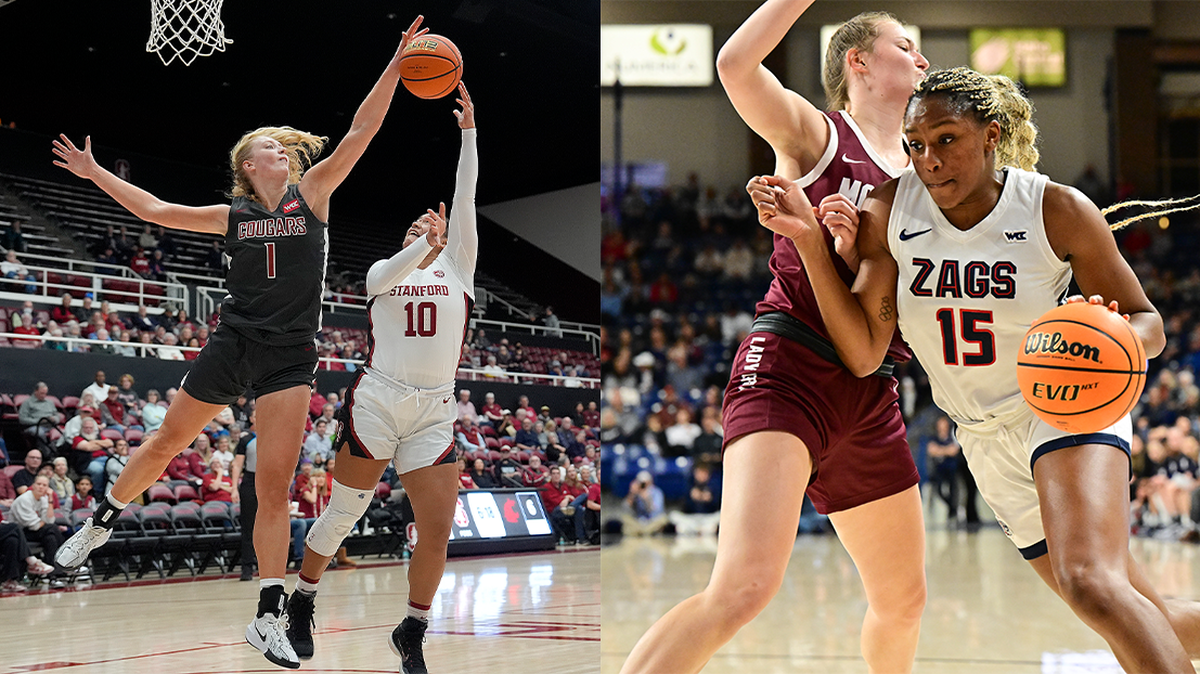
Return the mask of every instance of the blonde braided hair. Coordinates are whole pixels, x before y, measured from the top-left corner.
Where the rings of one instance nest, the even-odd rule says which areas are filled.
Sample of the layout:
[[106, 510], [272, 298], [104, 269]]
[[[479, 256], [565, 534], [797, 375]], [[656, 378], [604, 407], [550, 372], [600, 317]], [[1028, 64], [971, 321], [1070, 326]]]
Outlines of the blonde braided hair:
[[1200, 207], [1200, 195], [1195, 195], [1190, 197], [1159, 200], [1129, 200], [1111, 205], [1100, 211], [1105, 216], [1124, 208], [1136, 206], [1159, 207], [1170, 207], [1159, 210], [1154, 210], [1124, 219], [1110, 225], [1110, 229], [1114, 231], [1121, 229], [1133, 223], [1147, 219], [1159, 217], [1173, 213], [1195, 210]]
[[918, 86], [908, 102], [909, 111], [917, 101], [933, 95], [945, 96], [958, 114], [972, 113], [982, 125], [997, 120], [1002, 131], [995, 153], [996, 167], [1009, 166], [1033, 171], [1040, 156], [1036, 147], [1037, 129], [1032, 120], [1033, 106], [1011, 79], [1001, 75], [985, 75], [963, 66], [931, 72]]

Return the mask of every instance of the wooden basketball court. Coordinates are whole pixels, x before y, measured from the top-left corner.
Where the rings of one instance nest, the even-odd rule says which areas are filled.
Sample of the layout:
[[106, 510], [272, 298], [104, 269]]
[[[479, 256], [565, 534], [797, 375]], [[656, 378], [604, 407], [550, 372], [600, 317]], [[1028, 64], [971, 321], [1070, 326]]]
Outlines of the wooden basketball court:
[[[235, 574], [226, 578], [168, 579], [87, 589], [47, 591], [0, 598], [0, 625], [5, 625], [0, 674], [40, 671], [97, 674], [211, 674], [229, 672], [283, 672], [244, 641], [243, 634], [257, 604], [258, 582], [239, 582]], [[594, 547], [501, 557], [451, 558], [433, 605], [433, 617], [425, 646], [426, 661], [433, 674], [468, 672], [520, 672], [524, 674], [595, 674], [599, 669], [600, 611], [600, 554]], [[407, 594], [406, 565], [395, 563], [372, 564], [368, 558], [357, 569], [329, 571], [322, 579], [316, 605], [315, 656], [298, 671], [395, 674], [400, 666], [387, 644], [389, 633], [403, 617]], [[287, 589], [294, 587], [295, 573], [288, 576]]]
[[[917, 655], [916, 671], [925, 674], [977, 673], [1013, 674], [1117, 673], [1121, 670], [1102, 639], [1089, 629], [1046, 587], [997, 527], [992, 525], [977, 533], [941, 530], [928, 531], [927, 572], [929, 593]], [[859, 631], [866, 604], [854, 566], [834, 535], [804, 536], [797, 539], [783, 588], [767, 610], [747, 626], [709, 662], [704, 674], [748, 673], [833, 674], [867, 672], [859, 653]], [[604, 587], [601, 674], [616, 674], [634, 643], [655, 620], [680, 601], [704, 587], [711, 571], [716, 547], [716, 538], [630, 538], [603, 549]], [[1200, 597], [1200, 546], [1145, 539], [1134, 539], [1133, 551], [1163, 596]]]

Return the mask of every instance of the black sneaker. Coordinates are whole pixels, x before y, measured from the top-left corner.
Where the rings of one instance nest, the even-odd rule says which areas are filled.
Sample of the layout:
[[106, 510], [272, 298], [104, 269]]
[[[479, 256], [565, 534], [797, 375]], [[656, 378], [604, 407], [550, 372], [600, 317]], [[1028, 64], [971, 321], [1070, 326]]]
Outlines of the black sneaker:
[[253, 579], [253, 566], [242, 566], [239, 581], [249, 581]]
[[314, 651], [314, 645], [311, 628], [315, 627], [314, 612], [315, 594], [310, 594], [297, 590], [290, 597], [285, 609], [289, 619], [289, 626], [286, 632], [287, 637], [298, 657], [302, 660], [312, 659]]
[[402, 659], [400, 674], [429, 674], [423, 658], [422, 646], [428, 623], [412, 617], [406, 617], [404, 621], [393, 630], [389, 643], [393, 652]]

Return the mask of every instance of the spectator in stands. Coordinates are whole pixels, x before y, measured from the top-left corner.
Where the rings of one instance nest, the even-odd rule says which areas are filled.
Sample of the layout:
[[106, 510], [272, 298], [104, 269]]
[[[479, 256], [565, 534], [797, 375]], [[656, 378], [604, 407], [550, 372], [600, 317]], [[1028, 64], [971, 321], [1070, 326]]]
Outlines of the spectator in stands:
[[536, 418], [536, 410], [531, 406], [527, 395], [519, 395], [518, 402], [514, 409], [514, 413], [518, 410], [525, 410], [526, 416], [532, 419]]
[[485, 376], [494, 378], [506, 376], [506, 371], [497, 364], [497, 359], [495, 355], [489, 355], [487, 358], [487, 364], [481, 369]]
[[198, 357], [201, 346], [197, 337], [192, 337], [184, 345], [194, 350], [183, 351], [185, 361], [190, 361], [194, 360]]
[[166, 414], [166, 408], [159, 403], [159, 392], [155, 389], [149, 389], [147, 393], [146, 403], [140, 411], [142, 423], [145, 433], [157, 431], [161, 425]]
[[13, 521], [24, 529], [25, 536], [28, 541], [40, 543], [43, 550], [43, 559], [53, 560], [55, 554], [64, 541], [62, 531], [55, 522], [55, 517], [51, 504], [49, 479], [44, 476], [38, 476], [28, 489], [14, 500], [10, 513]]
[[544, 508], [548, 515], [557, 536], [560, 540], [567, 540], [574, 537], [574, 529], [572, 519], [574, 511], [570, 504], [574, 498], [563, 479], [562, 467], [552, 465], [549, 470], [549, 477], [540, 490]]
[[552, 307], [547, 306], [545, 310], [545, 315], [543, 321], [548, 330], [548, 334], [553, 337], [562, 338], [563, 334], [560, 325], [560, 321], [553, 311]]
[[467, 462], [465, 457], [459, 456], [457, 460], [457, 464], [459, 472], [460, 490], [472, 490], [480, 488], [474, 482], [470, 472], [467, 467]]
[[133, 254], [137, 247], [134, 239], [129, 236], [126, 226], [120, 226], [118, 234], [114, 242], [115, 246], [115, 251], [120, 261], [128, 261]]
[[107, 460], [105, 464], [105, 476], [106, 482], [104, 491], [106, 496], [111, 489], [129, 461], [129, 446], [127, 441], [120, 439], [115, 442], [113, 449], [113, 454]]
[[28, 344], [35, 346], [39, 345], [41, 341], [38, 337], [43, 333], [36, 326], [33, 321], [32, 317], [24, 314], [17, 314], [15, 313], [11, 315], [10, 321], [11, 331], [16, 334], [29, 335], [32, 339], [13, 338], [13, 343]]
[[566, 448], [562, 443], [555, 422], [551, 420], [544, 423], [545, 435], [545, 440], [544, 449], [548, 464], [557, 464], [562, 456], [566, 456]]
[[163, 252], [164, 258], [168, 260], [174, 256], [177, 250], [177, 245], [173, 235], [168, 232], [162, 225], [157, 227], [157, 249]]
[[586, 442], [586, 431], [582, 429], [574, 429], [574, 433], [571, 443], [566, 446], [566, 454], [569, 460], [573, 463], [578, 463], [586, 454], [587, 443]]
[[665, 511], [663, 491], [653, 483], [653, 477], [649, 471], [640, 471], [631, 486], [625, 502], [629, 512], [622, 513], [623, 533], [635, 535], [655, 534], [662, 530], [668, 520]]
[[27, 453], [24, 459], [24, 468], [18, 471], [11, 476], [11, 480], [15, 490], [18, 495], [23, 494], [32, 484], [42, 466], [42, 461], [43, 457], [42, 452], [37, 449], [30, 449]]
[[311, 477], [314, 470], [313, 464], [311, 460], [303, 457], [300, 461], [299, 470], [293, 481], [290, 491], [292, 500], [299, 500]]
[[28, 246], [24, 238], [21, 230], [23, 221], [18, 218], [13, 218], [9, 228], [0, 237], [0, 246], [8, 250], [13, 250], [17, 252], [23, 253], [27, 252]]
[[495, 400], [495, 396], [493, 392], [489, 392], [485, 394], [485, 402], [482, 407], [479, 422], [480, 426], [489, 426], [496, 428], [499, 422], [503, 420], [503, 409]]
[[522, 451], [532, 452], [541, 450], [541, 445], [538, 439], [538, 434], [533, 430], [534, 425], [532, 420], [525, 418], [522, 422], [522, 426], [521, 430], [517, 431], [515, 442], [516, 447]]
[[314, 428], [304, 441], [302, 449], [302, 456], [309, 459], [318, 467], [323, 466], [327, 460], [333, 456], [332, 440], [328, 433], [328, 423], [325, 418], [319, 417], [314, 423]]
[[12, 501], [17, 497], [17, 493], [9, 476], [6, 472], [0, 470], [0, 506], [11, 507]]
[[106, 381], [106, 373], [102, 370], [98, 370], [94, 376], [94, 381], [86, 387], [80, 395], [82, 405], [82, 399], [86, 393], [90, 393], [95, 401], [101, 401], [106, 398], [109, 386]]
[[102, 457], [115, 447], [112, 439], [100, 437], [100, 430], [94, 418], [85, 416], [82, 420], [79, 433], [68, 440], [72, 467], [76, 474], [83, 475], [94, 458]]
[[201, 347], [207, 344], [210, 334], [210, 327], [206, 324], [201, 324], [196, 327], [195, 333]]
[[210, 249], [207, 254], [205, 260], [205, 266], [214, 271], [223, 272], [225, 267], [224, 256], [220, 241], [213, 239]]
[[203, 478], [202, 495], [204, 502], [218, 501], [232, 503], [235, 487], [224, 463], [220, 458], [214, 455], [209, 464], [209, 470]]
[[148, 315], [148, 308], [144, 305], [139, 305], [138, 310], [136, 315], [130, 319], [131, 327], [139, 331], [153, 331], [156, 326], [156, 322]]
[[119, 399], [120, 390], [115, 386], [110, 386], [106, 395], [99, 407], [101, 414], [104, 428], [109, 428], [122, 433], [136, 418], [129, 414], [125, 406]]
[[468, 415], [464, 415], [461, 420], [461, 429], [456, 435], [460, 448], [464, 451], [471, 452], [487, 449], [485, 437], [474, 424], [473, 417]]
[[210, 437], [206, 433], [201, 432], [192, 443], [191, 448], [199, 455], [199, 459], [202, 466], [207, 466], [211, 460], [212, 454], [212, 449]]
[[118, 337], [118, 341], [114, 343], [113, 348], [116, 355], [127, 357], [134, 357], [138, 356], [138, 351], [131, 341], [132, 337], [130, 330], [122, 330]]
[[540, 407], [540, 412], [536, 417], [539, 422], [540, 420], [544, 424], [551, 421], [554, 421], [554, 417], [551, 415], [551, 411], [549, 405], [544, 405]]
[[542, 464], [540, 456], [536, 454], [531, 454], [528, 463], [523, 469], [521, 475], [523, 485], [527, 487], [531, 487], [540, 489], [546, 482], [549, 478], [549, 470]]
[[166, 390], [164, 397], [164, 402], [169, 409], [170, 404], [173, 402], [178, 391], [178, 389], [174, 387], [171, 387]]
[[139, 396], [133, 387], [135, 383], [134, 377], [127, 373], [120, 376], [116, 392], [117, 399], [124, 408], [126, 414], [136, 415], [142, 406], [142, 402]]
[[498, 486], [495, 480], [493, 472], [487, 468], [485, 461], [481, 458], [477, 458], [473, 460], [470, 476], [477, 487], [481, 489], [494, 488]]
[[479, 328], [475, 335], [473, 344], [473, 348], [486, 350], [491, 347], [491, 342], [483, 328]]
[[28, 282], [24, 287], [24, 292], [32, 294], [37, 292], [37, 286], [32, 284], [37, 283], [37, 279], [24, 264], [18, 260], [15, 250], [10, 250], [6, 253], [4, 261], [0, 263], [0, 274], [9, 279], [19, 279]]
[[457, 416], [461, 419], [465, 416], [469, 416], [473, 422], [477, 420], [478, 416], [474, 404], [470, 401], [471, 391], [468, 389], [460, 389], [459, 396]]
[[229, 406], [230, 411], [233, 416], [235, 422], [243, 429], [248, 428], [250, 424], [249, 417], [253, 410], [253, 405], [243, 392], [234, 403]]
[[93, 488], [93, 482], [91, 477], [87, 475], [82, 475], [75, 484], [75, 492], [72, 496], [70, 502], [70, 507], [71, 511], [83, 508], [91, 509], [95, 509], [95, 496], [92, 492]]
[[166, 332], [163, 338], [163, 345], [157, 349], [157, 358], [164, 360], [184, 361], [186, 359], [182, 351], [176, 346], [178, 341], [176, 335], [171, 332]]
[[517, 429], [516, 423], [510, 410], [504, 409], [502, 412], [502, 418], [495, 430], [499, 438], [507, 437], [515, 440]]
[[106, 328], [99, 327], [91, 338], [99, 341], [110, 342], [110, 344], [93, 344], [90, 349], [91, 353], [105, 355], [117, 355], [117, 347], [112, 342], [110, 334]]
[[166, 473], [171, 480], [184, 480], [198, 489], [204, 484], [204, 471], [203, 464], [198, 453], [182, 451], [168, 462]]
[[97, 265], [95, 267], [96, 273], [112, 275], [118, 275], [121, 264], [121, 260], [113, 247], [105, 247], [96, 258]]
[[503, 444], [500, 448], [500, 458], [495, 464], [493, 469], [497, 484], [501, 487], [512, 488], [518, 488], [524, 486], [522, 475], [524, 466], [512, 454], [511, 448]]
[[588, 402], [582, 414], [583, 418], [583, 422], [581, 425], [591, 428], [595, 431], [598, 431], [600, 424], [600, 412], [598, 408], [598, 403], [594, 400]]
[[[24, 434], [39, 447], [49, 447], [49, 431], [55, 427], [60, 419], [53, 401], [48, 399], [48, 386], [43, 382], [38, 382], [30, 396], [24, 400], [18, 408], [18, 421]], [[47, 423], [42, 423], [43, 418], [51, 420]]]
[[150, 224], [146, 224], [143, 231], [139, 236], [138, 243], [141, 248], [147, 250], [152, 250], [156, 248], [159, 242], [152, 232]]
[[[93, 452], [86, 468], [86, 474], [90, 476], [97, 492], [102, 492], [107, 483], [107, 476], [105, 469], [108, 458], [114, 454], [117, 445], [126, 442], [123, 438], [115, 441], [111, 448], [106, 448], [102, 451]], [[64, 441], [68, 443], [79, 434], [80, 423], [73, 432], [64, 433]], [[82, 413], [75, 418], [81, 422], [85, 417]]]
[[210, 456], [210, 462], [214, 459], [220, 460], [226, 474], [230, 473], [230, 466], [234, 458], [234, 454], [231, 448], [231, 442], [229, 433], [220, 433], [215, 440], [215, 446]]
[[590, 483], [585, 493], [572, 502], [575, 509], [574, 519], [577, 545], [588, 543], [599, 529], [601, 505], [601, 486], [597, 483]]
[[69, 502], [70, 498], [75, 492], [75, 487], [74, 483], [67, 474], [68, 469], [67, 460], [63, 457], [57, 457], [52, 461], [53, 473], [49, 477], [51, 490], [56, 494], [60, 503], [64, 503]]

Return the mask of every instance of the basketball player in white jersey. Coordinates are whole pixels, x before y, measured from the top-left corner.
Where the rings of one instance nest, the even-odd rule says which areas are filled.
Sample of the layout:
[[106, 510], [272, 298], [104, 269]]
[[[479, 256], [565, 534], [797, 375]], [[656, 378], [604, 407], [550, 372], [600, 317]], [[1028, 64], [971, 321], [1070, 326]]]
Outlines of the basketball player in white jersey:
[[752, 181], [750, 188], [765, 226], [792, 239], [801, 255], [839, 355], [861, 377], [881, 363], [896, 324], [929, 374], [935, 402], [955, 419], [969, 466], [1002, 528], [1043, 579], [1081, 619], [1105, 638], [1127, 672], [1193, 672], [1189, 657], [1200, 651], [1200, 615], [1194, 602], [1163, 601], [1146, 580], [1128, 548], [1130, 418], [1097, 433], [1071, 436], [1038, 419], [1023, 400], [1016, 380], [1016, 355], [1028, 327], [1063, 298], [1073, 274], [1087, 300], [1124, 313], [1152, 357], [1166, 345], [1162, 320], [1119, 251], [1101, 212], [1080, 192], [1031, 171], [1037, 159], [1031, 106], [1011, 80], [957, 68], [930, 74], [909, 101], [904, 131], [915, 171], [878, 187], [864, 205], [857, 237], [861, 265], [853, 292], [838, 280], [819, 234], [820, 229], [804, 193], [786, 180], [770, 177]]
[[406, 619], [391, 633], [390, 646], [401, 657], [403, 674], [426, 674], [422, 645], [433, 599], [445, 567], [447, 546], [456, 507], [459, 481], [454, 452], [453, 424], [458, 410], [453, 388], [466, 326], [474, 300], [474, 278], [478, 246], [474, 201], [478, 165], [473, 104], [465, 87], [460, 82], [457, 117], [463, 136], [455, 193], [448, 228], [444, 202], [437, 213], [431, 210], [410, 225], [400, 253], [374, 264], [367, 275], [368, 309], [371, 327], [367, 363], [347, 392], [337, 440], [338, 462], [330, 502], [307, 534], [305, 555], [296, 588], [287, 605], [290, 640], [300, 659], [312, 658], [314, 647], [311, 632], [318, 581], [349, 530], [365, 513], [385, 468], [392, 460], [413, 506], [419, 538], [408, 569], [409, 597]]

